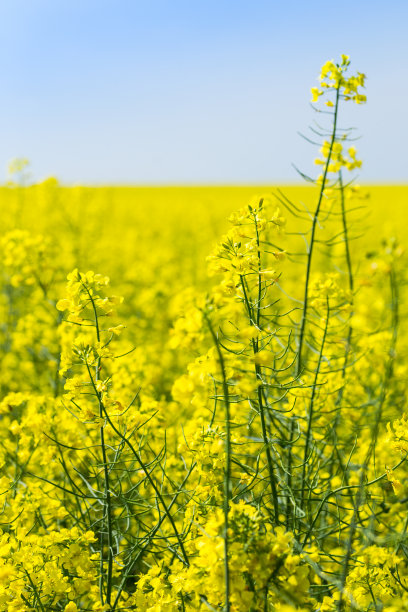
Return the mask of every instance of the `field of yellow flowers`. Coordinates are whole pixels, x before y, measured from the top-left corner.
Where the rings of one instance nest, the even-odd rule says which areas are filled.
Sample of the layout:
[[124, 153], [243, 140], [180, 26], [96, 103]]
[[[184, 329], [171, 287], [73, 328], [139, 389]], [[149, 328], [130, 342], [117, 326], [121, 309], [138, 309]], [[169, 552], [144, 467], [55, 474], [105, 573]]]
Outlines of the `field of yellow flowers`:
[[406, 316], [406, 230], [401, 223], [408, 200], [408, 187], [357, 187], [353, 175], [361, 164], [348, 132], [337, 127], [343, 103], [365, 103], [363, 73], [351, 74], [347, 55], [338, 64], [326, 62], [312, 97], [328, 126], [319, 131], [318, 178], [305, 187], [124, 188], [61, 187], [55, 179], [23, 188], [16, 180], [1, 188], [0, 409], [0, 611], [225, 611], [408, 611], [408, 418], [404, 415], [408, 383]]

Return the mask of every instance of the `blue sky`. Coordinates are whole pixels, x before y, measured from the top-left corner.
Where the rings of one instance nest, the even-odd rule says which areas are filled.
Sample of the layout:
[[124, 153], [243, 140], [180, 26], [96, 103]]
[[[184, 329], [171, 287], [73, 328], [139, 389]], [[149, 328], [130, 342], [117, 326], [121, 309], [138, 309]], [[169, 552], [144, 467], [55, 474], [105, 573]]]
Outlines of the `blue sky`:
[[405, 110], [408, 98], [407, 62], [408, 58], [408, 3], [404, 0], [345, 0], [331, 3], [321, 0], [246, 0], [2, 0], [0, 4], [0, 59], [1, 91], [0, 180], [6, 180], [7, 161], [19, 155], [30, 158], [33, 177], [38, 180], [54, 174], [64, 183], [129, 184], [243, 184], [297, 182], [292, 162], [303, 170], [315, 172], [312, 162], [316, 151], [298, 136], [298, 131], [308, 134], [308, 127], [316, 118], [309, 104], [311, 86], [315, 85], [321, 64], [344, 53], [350, 54], [353, 68], [366, 73], [368, 102], [366, 106], [346, 105], [340, 123], [345, 126], [357, 126], [362, 138], [356, 145], [364, 162], [360, 175], [361, 182], [408, 182], [406, 145], [408, 132]]

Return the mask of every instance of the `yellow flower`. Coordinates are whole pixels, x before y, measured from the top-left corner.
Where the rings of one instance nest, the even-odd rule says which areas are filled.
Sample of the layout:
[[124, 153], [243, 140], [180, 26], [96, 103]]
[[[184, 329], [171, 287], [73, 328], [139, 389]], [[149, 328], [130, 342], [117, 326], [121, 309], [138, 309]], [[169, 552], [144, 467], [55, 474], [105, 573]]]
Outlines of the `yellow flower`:
[[57, 302], [56, 307], [57, 309], [61, 311], [68, 310], [71, 308], [72, 304], [71, 300], [65, 299], [61, 299]]
[[320, 96], [324, 93], [316, 87], [312, 87], [314, 88], [311, 88], [312, 98], [312, 100], [311, 100], [313, 103], [317, 101], [319, 97]]

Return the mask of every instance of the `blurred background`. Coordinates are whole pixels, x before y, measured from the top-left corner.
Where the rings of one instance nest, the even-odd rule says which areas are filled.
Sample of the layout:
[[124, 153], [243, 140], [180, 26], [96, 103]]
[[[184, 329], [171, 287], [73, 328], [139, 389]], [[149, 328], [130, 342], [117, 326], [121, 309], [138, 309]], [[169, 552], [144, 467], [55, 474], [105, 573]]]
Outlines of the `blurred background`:
[[263, 1], [217, 0], [2, 0], [0, 7], [0, 53], [2, 92], [0, 99], [1, 132], [0, 143], [0, 180], [7, 181], [7, 162], [14, 157], [28, 157], [32, 182], [54, 174], [64, 184], [188, 185], [297, 183], [299, 178], [291, 164], [316, 175], [312, 162], [317, 153], [297, 133], [308, 135], [308, 127], [317, 118], [310, 105], [310, 87], [315, 86], [320, 67], [328, 59], [337, 59], [342, 52], [351, 56], [351, 69], [367, 73], [367, 105], [346, 104], [340, 120], [341, 127], [356, 126], [363, 139], [355, 144], [364, 163], [358, 180], [367, 183], [407, 183], [406, 145], [408, 133], [404, 110], [408, 96], [406, 65], [408, 57], [408, 3], [403, 0], [347, 0], [330, 4], [322, 0]]

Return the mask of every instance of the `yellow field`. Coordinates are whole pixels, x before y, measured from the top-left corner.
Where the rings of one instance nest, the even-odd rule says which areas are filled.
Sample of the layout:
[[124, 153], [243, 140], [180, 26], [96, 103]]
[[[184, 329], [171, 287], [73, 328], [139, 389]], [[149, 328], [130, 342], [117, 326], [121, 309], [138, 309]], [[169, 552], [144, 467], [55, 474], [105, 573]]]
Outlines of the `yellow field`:
[[[344, 234], [336, 244], [317, 246], [311, 280], [309, 320], [302, 369], [294, 371], [305, 273], [305, 241], [295, 233], [309, 230], [309, 218], [297, 219], [282, 205], [282, 193], [300, 208], [314, 209], [318, 188], [286, 187], [63, 188], [52, 180], [33, 187], [2, 187], [1, 401], [2, 535], [0, 553], [0, 610], [222, 610], [226, 575], [224, 520], [228, 520], [230, 610], [368, 610], [373, 600], [389, 611], [406, 609], [405, 591], [408, 586], [405, 550], [407, 475], [404, 461], [408, 426], [403, 414], [407, 381], [406, 351], [408, 338], [403, 327], [405, 283], [404, 253], [392, 237], [405, 244], [408, 232], [403, 221], [408, 198], [407, 186], [375, 186], [354, 194], [348, 204], [349, 234], [352, 260], [354, 295], [348, 289]], [[222, 250], [213, 250], [230, 226], [226, 218], [241, 208], [229, 233], [256, 245], [253, 223], [261, 235], [259, 269], [246, 257], [223, 279]], [[326, 202], [316, 236], [331, 242], [341, 219]], [[235, 283], [241, 264], [251, 309]], [[225, 516], [225, 463], [230, 509]], [[75, 268], [88, 275], [71, 274], [66, 294], [66, 276]], [[207, 268], [219, 269], [215, 276], [208, 276]], [[394, 433], [386, 427], [395, 418]], [[253, 296], [261, 286], [260, 302]]]
[[[172, 249], [179, 265], [191, 267], [192, 276], [188, 275], [186, 268], [182, 269], [184, 285], [195, 283], [195, 279], [205, 282], [206, 274], [205, 259], [214, 244], [228, 227], [228, 215], [246, 205], [259, 194], [277, 194], [279, 190], [297, 205], [304, 205], [311, 211], [315, 204], [316, 188], [303, 186], [193, 187], [112, 187], [90, 188], [84, 187], [62, 188], [52, 178], [43, 183], [24, 190], [5, 188], [1, 189], [3, 231], [19, 228], [51, 235], [63, 246], [65, 256], [76, 250], [75, 264], [84, 267], [107, 266], [110, 274], [112, 263], [123, 257], [123, 263], [131, 272], [131, 260], [135, 265], [147, 243], [151, 252], [151, 241], [158, 238], [158, 251]], [[404, 217], [408, 204], [408, 185], [361, 186], [364, 197], [360, 202], [363, 237], [357, 248], [361, 254], [366, 245], [377, 247], [381, 239], [396, 234], [404, 242], [408, 232]], [[299, 231], [299, 224], [293, 220], [290, 224], [290, 231]], [[186, 259], [180, 256], [185, 252], [190, 254]], [[149, 255], [155, 258], [154, 250]]]

